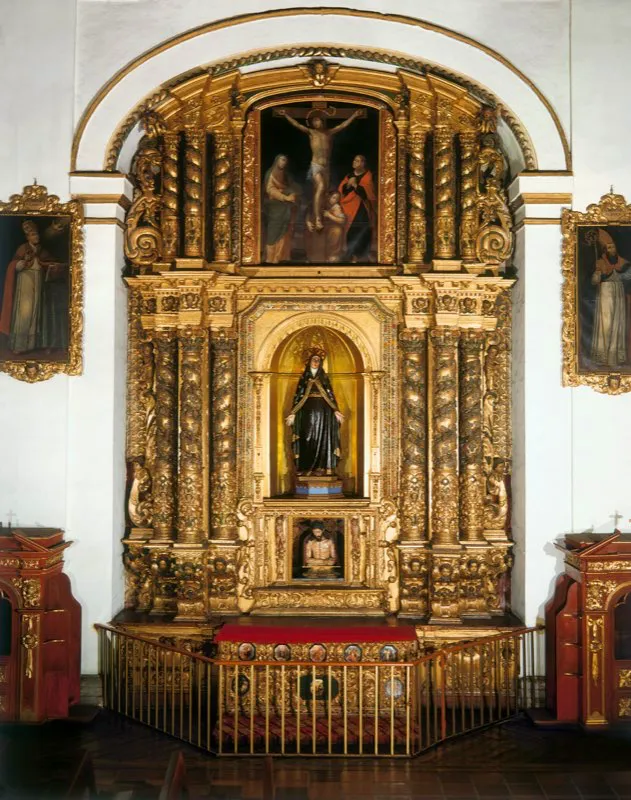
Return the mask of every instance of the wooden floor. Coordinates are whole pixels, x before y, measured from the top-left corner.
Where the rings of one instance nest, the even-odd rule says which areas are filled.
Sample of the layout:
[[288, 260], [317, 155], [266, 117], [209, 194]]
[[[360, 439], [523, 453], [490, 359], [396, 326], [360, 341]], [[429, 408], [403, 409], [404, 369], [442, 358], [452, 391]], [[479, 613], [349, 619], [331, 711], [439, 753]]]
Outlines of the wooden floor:
[[[274, 759], [276, 800], [372, 800], [497, 798], [590, 798], [631, 799], [631, 731], [587, 733], [581, 731], [536, 729], [525, 718], [444, 744], [416, 759]], [[61, 797], [81, 753], [87, 749], [93, 762], [99, 798], [111, 798], [116, 791], [134, 789], [134, 798], [157, 798], [171, 753], [180, 748], [184, 752], [191, 798], [221, 798], [225, 800], [257, 800], [262, 799], [264, 760], [253, 758], [216, 758], [174, 741], [138, 724], [125, 721], [103, 711], [89, 724], [56, 722], [43, 726], [0, 726], [0, 800], [36, 800]]]

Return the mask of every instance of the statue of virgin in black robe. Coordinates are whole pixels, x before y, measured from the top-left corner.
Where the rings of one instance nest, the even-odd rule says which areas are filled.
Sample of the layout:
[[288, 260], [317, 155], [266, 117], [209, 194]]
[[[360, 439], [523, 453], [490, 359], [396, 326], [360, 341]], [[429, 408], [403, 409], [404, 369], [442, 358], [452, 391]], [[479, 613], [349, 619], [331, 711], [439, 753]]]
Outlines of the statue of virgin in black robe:
[[339, 410], [329, 379], [322, 365], [325, 354], [319, 351], [313, 353], [306, 363], [304, 371], [299, 380], [293, 401], [291, 411], [286, 420], [287, 424], [293, 427], [292, 446], [297, 473], [301, 475], [334, 475], [337, 463], [341, 456], [339, 430], [343, 417]]

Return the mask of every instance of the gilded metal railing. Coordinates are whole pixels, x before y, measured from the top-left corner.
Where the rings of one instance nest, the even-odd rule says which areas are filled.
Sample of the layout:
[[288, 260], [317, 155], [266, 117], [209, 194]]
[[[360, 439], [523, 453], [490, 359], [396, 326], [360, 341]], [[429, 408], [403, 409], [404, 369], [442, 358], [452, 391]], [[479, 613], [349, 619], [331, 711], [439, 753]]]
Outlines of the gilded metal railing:
[[105, 707], [213, 753], [225, 755], [308, 755], [413, 756], [444, 740], [511, 717], [524, 708], [541, 705], [541, 628], [526, 628], [450, 646], [410, 662], [329, 662], [322, 664], [261, 661], [251, 662], [221, 661], [130, 634], [110, 626], [96, 625], [99, 638], [99, 666]]

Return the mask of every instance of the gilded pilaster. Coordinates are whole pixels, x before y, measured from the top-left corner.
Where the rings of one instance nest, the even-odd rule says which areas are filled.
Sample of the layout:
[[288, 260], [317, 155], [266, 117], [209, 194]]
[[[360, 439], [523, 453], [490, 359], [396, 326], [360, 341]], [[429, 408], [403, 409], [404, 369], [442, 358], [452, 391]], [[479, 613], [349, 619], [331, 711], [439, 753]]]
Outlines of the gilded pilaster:
[[460, 254], [464, 261], [476, 261], [476, 252], [478, 183], [478, 170], [479, 150], [478, 133], [474, 129], [461, 132], [459, 137], [461, 149], [460, 176]]
[[184, 213], [184, 252], [186, 257], [202, 257], [203, 253], [202, 232], [202, 176], [203, 148], [205, 133], [197, 130], [188, 129], [185, 133], [185, 190]]
[[425, 160], [424, 156], [426, 133], [413, 133], [409, 138], [408, 155], [408, 206], [407, 261], [417, 264], [423, 263], [427, 245], [427, 229], [425, 199]]
[[214, 187], [213, 244], [213, 260], [217, 262], [230, 262], [232, 251], [231, 235], [232, 231], [232, 137], [230, 133], [216, 133], [214, 137]]
[[192, 329], [183, 331], [179, 339], [180, 362], [179, 411], [179, 458], [178, 481], [178, 525], [177, 538], [179, 543], [193, 544], [201, 542], [204, 537], [203, 498], [204, 487], [203, 438], [203, 357], [205, 350], [205, 331]]
[[431, 516], [433, 541], [434, 545], [458, 545], [459, 514], [457, 404], [458, 362], [458, 344], [460, 331], [448, 328], [435, 328], [430, 331], [430, 339], [432, 346], [433, 370], [432, 447], [432, 509]]
[[236, 509], [237, 500], [236, 469], [236, 339], [222, 333], [212, 337], [212, 387], [211, 410], [212, 449], [211, 510], [211, 534], [213, 539], [235, 539], [237, 534], [236, 526], [237, 522]]
[[460, 431], [460, 525], [462, 540], [468, 542], [484, 542], [483, 532], [484, 526], [484, 483], [482, 433], [482, 355], [485, 339], [484, 331], [474, 329], [461, 332], [460, 347]]
[[400, 538], [405, 541], [419, 541], [427, 539], [426, 517], [427, 513], [426, 480], [427, 468], [426, 415], [427, 396], [426, 367], [426, 330], [404, 330], [400, 336], [402, 351], [402, 405], [401, 466], [401, 531]]
[[175, 509], [175, 482], [177, 454], [177, 343], [175, 331], [165, 330], [154, 333], [154, 348], [156, 368], [156, 449], [154, 473], [154, 540], [171, 541], [174, 537]]
[[456, 254], [455, 176], [454, 133], [449, 127], [436, 127], [434, 135], [434, 191], [435, 195], [434, 212], [434, 251], [436, 259], [453, 259]]
[[179, 132], [168, 132], [163, 135], [163, 175], [162, 212], [161, 221], [163, 241], [163, 256], [167, 261], [178, 257], [179, 243], [179, 224], [178, 220], [179, 208], [179, 191], [178, 187], [179, 175]]

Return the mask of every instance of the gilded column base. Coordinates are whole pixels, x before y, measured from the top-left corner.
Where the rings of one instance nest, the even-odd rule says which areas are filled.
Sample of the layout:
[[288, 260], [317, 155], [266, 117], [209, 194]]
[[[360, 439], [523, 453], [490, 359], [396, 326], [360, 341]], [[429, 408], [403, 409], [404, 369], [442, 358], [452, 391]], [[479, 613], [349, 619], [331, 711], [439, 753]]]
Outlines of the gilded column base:
[[462, 551], [461, 545], [442, 545], [432, 550], [430, 602], [430, 624], [460, 624], [459, 582]]
[[439, 259], [433, 259], [431, 263], [432, 268], [432, 272], [460, 272], [463, 265], [462, 259]]
[[153, 586], [153, 600], [150, 615], [157, 616], [168, 614], [173, 614], [176, 610], [176, 584], [173, 573], [174, 561], [170, 543], [149, 541], [146, 545], [150, 570]]
[[237, 587], [239, 542], [231, 542], [211, 540], [208, 547], [206, 568], [208, 592], [208, 609], [210, 613], [218, 612], [232, 614], [239, 614]]
[[431, 553], [428, 549], [426, 544], [420, 542], [400, 541], [397, 545], [399, 551], [400, 605], [399, 616], [428, 616], [430, 612], [429, 593], [429, 586], [431, 563]]
[[173, 548], [174, 565], [173, 569], [176, 585], [176, 602], [177, 614], [174, 621], [204, 621], [207, 617], [206, 600], [207, 596], [206, 563], [206, 550], [205, 545], [189, 545], [175, 544]]

